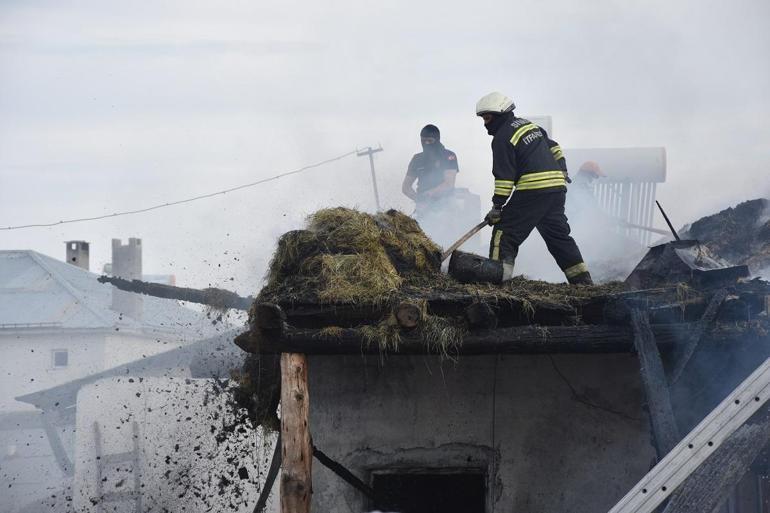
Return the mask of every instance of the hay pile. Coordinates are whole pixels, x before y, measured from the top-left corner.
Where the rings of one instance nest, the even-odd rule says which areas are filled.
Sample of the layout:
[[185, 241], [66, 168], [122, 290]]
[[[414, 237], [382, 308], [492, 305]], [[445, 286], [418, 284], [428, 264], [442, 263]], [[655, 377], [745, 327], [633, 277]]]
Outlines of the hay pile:
[[349, 303], [383, 301], [398, 291], [407, 276], [412, 274], [435, 275], [439, 272], [441, 249], [421, 231], [417, 222], [400, 212], [393, 210], [373, 215], [342, 207], [320, 210], [309, 217], [307, 229], [288, 232], [279, 239], [278, 246], [270, 265], [267, 283], [260, 296], [294, 297], [326, 303]]
[[340, 304], [384, 304], [444, 293], [469, 296], [484, 301], [523, 300], [535, 303], [543, 301], [574, 306], [588, 298], [618, 292], [626, 289], [623, 284], [615, 282], [593, 287], [574, 287], [565, 283], [555, 284], [518, 277], [502, 285], [480, 284], [462, 284], [440, 272], [441, 249], [422, 231], [416, 221], [400, 212], [392, 210], [374, 215], [340, 207], [321, 210], [309, 216], [306, 229], [287, 232], [280, 238], [267, 275], [267, 282], [256, 302]]

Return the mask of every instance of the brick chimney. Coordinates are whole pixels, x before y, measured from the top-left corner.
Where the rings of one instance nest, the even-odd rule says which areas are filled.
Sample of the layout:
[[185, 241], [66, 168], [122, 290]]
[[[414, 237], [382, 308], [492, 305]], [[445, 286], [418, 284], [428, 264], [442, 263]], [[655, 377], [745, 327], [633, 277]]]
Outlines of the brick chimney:
[[89, 270], [89, 243], [84, 241], [66, 241], [66, 262], [86, 270]]
[[[129, 237], [128, 244], [123, 245], [121, 239], [112, 239], [112, 261], [111, 270], [113, 275], [127, 280], [142, 279], [142, 254], [141, 239]], [[137, 320], [141, 319], [143, 310], [143, 303], [141, 295], [123, 291], [113, 287], [112, 294], [112, 309], [124, 315]]]

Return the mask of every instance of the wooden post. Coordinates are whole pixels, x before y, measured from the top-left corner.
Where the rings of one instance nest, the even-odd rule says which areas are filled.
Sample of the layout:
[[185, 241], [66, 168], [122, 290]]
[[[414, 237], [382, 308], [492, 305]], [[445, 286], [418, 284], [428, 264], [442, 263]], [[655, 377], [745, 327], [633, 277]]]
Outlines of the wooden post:
[[306, 355], [297, 353], [281, 353], [281, 433], [282, 455], [281, 500], [281, 513], [309, 513], [312, 490], [311, 467], [313, 453], [308, 424], [309, 402]]
[[655, 338], [649, 323], [649, 315], [647, 311], [634, 308], [631, 311], [632, 325], [634, 333], [634, 342], [640, 363], [640, 370], [645, 391], [659, 461], [679, 442], [680, 437], [671, 404], [667, 380]]

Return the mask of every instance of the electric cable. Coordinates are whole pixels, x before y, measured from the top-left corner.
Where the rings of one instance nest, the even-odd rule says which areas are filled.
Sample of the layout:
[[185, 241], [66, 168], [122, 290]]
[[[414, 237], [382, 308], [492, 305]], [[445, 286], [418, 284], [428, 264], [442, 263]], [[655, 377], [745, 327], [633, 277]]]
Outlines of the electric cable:
[[357, 153], [357, 149], [344, 154], [296, 169], [253, 182], [222, 190], [176, 201], [163, 203], [140, 209], [118, 212], [104, 215], [89, 217], [64, 220], [48, 223], [28, 224], [4, 227], [0, 227], [0, 230], [7, 231], [38, 227], [49, 227], [72, 223], [98, 220], [147, 212], [176, 205], [183, 204], [220, 195], [252, 187], [315, 168], [337, 161]]

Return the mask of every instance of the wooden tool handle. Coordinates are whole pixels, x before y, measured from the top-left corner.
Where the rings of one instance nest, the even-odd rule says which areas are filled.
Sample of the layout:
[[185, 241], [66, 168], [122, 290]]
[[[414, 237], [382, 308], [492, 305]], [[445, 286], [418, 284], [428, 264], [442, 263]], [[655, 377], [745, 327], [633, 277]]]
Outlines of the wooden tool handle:
[[452, 245], [442, 254], [441, 262], [442, 262], [448, 258], [452, 253], [469, 239], [477, 233], [484, 227], [488, 225], [487, 221], [485, 220], [475, 226]]

